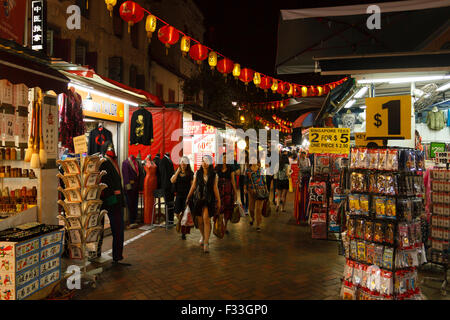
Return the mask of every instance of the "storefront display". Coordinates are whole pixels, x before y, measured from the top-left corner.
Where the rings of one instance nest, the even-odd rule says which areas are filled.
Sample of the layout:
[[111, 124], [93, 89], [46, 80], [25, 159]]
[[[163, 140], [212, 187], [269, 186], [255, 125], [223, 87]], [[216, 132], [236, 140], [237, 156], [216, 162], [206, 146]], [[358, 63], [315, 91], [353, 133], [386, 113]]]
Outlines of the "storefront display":
[[424, 211], [424, 185], [423, 178], [424, 164], [422, 152], [411, 149], [387, 148], [353, 148], [351, 152], [350, 169], [350, 192], [348, 196], [347, 219], [347, 229], [342, 235], [343, 246], [347, 260], [344, 273], [344, 278], [340, 298], [356, 300], [390, 300], [421, 299], [420, 291], [417, 281], [417, 267], [426, 262], [425, 248], [422, 240], [421, 223], [420, 218]]
[[152, 144], [153, 140], [153, 120], [151, 112], [142, 107], [134, 111], [131, 117], [130, 132], [130, 144], [140, 144], [148, 146]]

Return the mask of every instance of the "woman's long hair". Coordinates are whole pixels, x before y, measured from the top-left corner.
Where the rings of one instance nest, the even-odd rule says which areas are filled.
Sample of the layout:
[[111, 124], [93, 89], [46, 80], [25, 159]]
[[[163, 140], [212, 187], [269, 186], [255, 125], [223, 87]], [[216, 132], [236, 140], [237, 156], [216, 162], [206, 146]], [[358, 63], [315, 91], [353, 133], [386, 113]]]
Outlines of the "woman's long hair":
[[184, 155], [181, 159], [180, 164], [180, 169], [181, 167], [181, 163], [185, 163], [187, 166], [185, 171], [185, 175], [190, 178], [193, 177], [194, 174], [192, 170], [190, 165], [189, 158], [185, 156]]
[[[216, 171], [214, 169], [212, 158], [211, 156], [207, 155], [202, 158], [207, 158], [210, 164], [209, 165], [207, 170], [207, 174], [208, 178], [207, 185], [208, 190], [212, 190], [215, 176], [216, 175]], [[199, 180], [202, 184], [204, 181], [204, 170], [202, 165], [197, 171], [197, 183]]]
[[[222, 172], [223, 163], [219, 164], [218, 162], [215, 167], [215, 170], [217, 173]], [[232, 165], [228, 164], [225, 164], [227, 169], [227, 171], [232, 171]], [[226, 153], [223, 153], [223, 155], [226, 155]]]
[[289, 159], [288, 155], [282, 154], [280, 160], [280, 164], [279, 169], [282, 170], [286, 164], [289, 164]]

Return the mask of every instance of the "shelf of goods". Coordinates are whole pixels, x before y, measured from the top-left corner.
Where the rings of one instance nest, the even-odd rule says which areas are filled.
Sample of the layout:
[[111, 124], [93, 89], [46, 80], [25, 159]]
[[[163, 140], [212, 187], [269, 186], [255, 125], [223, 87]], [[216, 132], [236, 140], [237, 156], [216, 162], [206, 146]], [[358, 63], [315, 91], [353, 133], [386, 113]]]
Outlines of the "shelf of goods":
[[417, 279], [417, 267], [426, 262], [426, 254], [422, 238], [420, 220], [424, 211], [424, 184], [423, 180], [424, 160], [423, 152], [401, 148], [352, 148], [350, 160], [349, 181], [350, 186], [346, 214], [346, 231], [341, 234], [346, 260], [340, 298], [355, 300], [398, 300], [421, 299], [421, 294]]
[[35, 223], [0, 231], [0, 300], [22, 300], [31, 296], [40, 290], [45, 288], [60, 280], [61, 276], [61, 254], [63, 246], [64, 232], [62, 226], [46, 225]]
[[82, 157], [81, 164], [77, 158], [68, 158], [65, 160], [58, 160], [57, 162], [63, 168], [64, 174], [58, 174], [62, 187], [57, 187], [64, 197], [64, 200], [57, 201], [64, 208], [64, 215], [60, 216], [63, 219], [68, 236], [68, 246], [70, 258], [82, 260], [97, 257], [97, 250], [98, 244], [103, 232], [103, 220], [106, 210], [101, 210], [102, 202], [100, 198], [102, 190], [106, 188], [105, 184], [100, 183], [102, 176], [106, 174], [106, 171], [98, 171], [101, 165], [106, 159], [96, 155]]
[[346, 161], [347, 155], [329, 154], [315, 154], [313, 172], [309, 186], [309, 207], [311, 226], [311, 235], [313, 239], [330, 239], [337, 240], [338, 236], [341, 231], [341, 226], [340, 219], [345, 197], [343, 194], [342, 184], [344, 175], [342, 175], [343, 170], [346, 165]]

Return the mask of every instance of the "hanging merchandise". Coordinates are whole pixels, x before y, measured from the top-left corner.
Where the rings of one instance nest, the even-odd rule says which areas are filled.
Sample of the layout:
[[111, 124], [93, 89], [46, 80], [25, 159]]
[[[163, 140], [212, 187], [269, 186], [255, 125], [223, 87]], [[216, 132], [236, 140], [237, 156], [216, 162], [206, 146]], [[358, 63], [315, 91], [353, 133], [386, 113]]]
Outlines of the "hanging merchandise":
[[426, 123], [430, 130], [442, 130], [445, 126], [445, 117], [443, 111], [439, 111], [437, 107], [434, 107], [432, 111], [428, 112]]
[[345, 268], [341, 296], [344, 300], [349, 286], [354, 288], [354, 298], [358, 300], [368, 299], [373, 300], [390, 300], [421, 299], [420, 289], [417, 284], [417, 267], [426, 262], [425, 249], [422, 239], [420, 218], [424, 210], [423, 153], [414, 149], [392, 148], [352, 148], [350, 160], [350, 192], [348, 196], [347, 226], [346, 231], [342, 233], [342, 243], [347, 261]]
[[89, 135], [88, 150], [88, 155], [92, 155], [96, 153], [101, 152], [102, 149], [104, 144], [108, 141], [113, 142], [112, 132], [105, 128], [104, 128], [102, 124], [99, 124], [99, 126], [91, 131], [90, 131]]
[[122, 162], [122, 169], [123, 185], [125, 190], [129, 213], [129, 219], [130, 225], [135, 225], [137, 218], [138, 204], [139, 192], [141, 188], [140, 184], [141, 174], [142, 176], [141, 168], [135, 156], [131, 154], [127, 159]]
[[67, 148], [69, 153], [74, 153], [73, 138], [85, 134], [85, 125], [83, 119], [82, 103], [82, 99], [80, 95], [76, 93], [74, 88], [72, 86], [66, 94], [62, 94], [63, 102], [59, 112], [59, 139], [62, 145], [62, 147]]
[[132, 114], [130, 128], [130, 144], [140, 144], [148, 146], [152, 144], [153, 140], [153, 125], [152, 114], [143, 107], [140, 107]]

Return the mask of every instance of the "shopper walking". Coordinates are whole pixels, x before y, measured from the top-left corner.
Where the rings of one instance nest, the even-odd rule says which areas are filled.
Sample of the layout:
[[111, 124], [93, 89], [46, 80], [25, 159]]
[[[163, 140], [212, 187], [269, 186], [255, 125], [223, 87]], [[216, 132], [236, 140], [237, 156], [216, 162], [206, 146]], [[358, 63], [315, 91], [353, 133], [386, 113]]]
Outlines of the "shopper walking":
[[286, 196], [289, 189], [289, 179], [292, 172], [290, 167], [288, 154], [287, 150], [283, 150], [280, 161], [278, 174], [277, 185], [278, 198], [277, 199], [276, 211], [278, 212], [280, 208], [281, 203], [281, 211], [286, 212], [285, 208], [286, 202]]
[[234, 208], [234, 204], [237, 199], [237, 192], [235, 180], [235, 175], [232, 165], [227, 164], [226, 159], [226, 153], [223, 153], [222, 164], [216, 164], [216, 170], [218, 177], [218, 187], [221, 200], [221, 205], [220, 214], [224, 214], [224, 225], [225, 233], [228, 234], [227, 225], [228, 221], [231, 220], [232, 215]]
[[211, 156], [207, 155], [202, 158], [201, 168], [196, 173], [191, 188], [187, 197], [186, 203], [189, 204], [191, 198], [194, 194], [194, 198], [191, 204], [193, 215], [197, 220], [202, 237], [199, 242], [203, 248], [205, 253], [209, 252], [209, 241], [211, 230], [211, 218], [220, 211], [221, 203], [218, 187], [218, 178], [213, 166], [213, 161]]
[[246, 171], [248, 167], [248, 153], [249, 152], [245, 151], [245, 163], [240, 163], [240, 167], [238, 171], [237, 171], [239, 175], [239, 179], [240, 199], [241, 203], [245, 212], [248, 213], [248, 204], [249, 200], [248, 195], [244, 193], [245, 177]]
[[297, 220], [297, 223], [307, 220], [306, 213], [309, 201], [309, 182], [311, 174], [311, 164], [310, 159], [306, 156], [306, 152], [302, 151], [298, 160], [299, 171], [296, 191], [294, 207], [294, 214]]
[[262, 171], [260, 163], [256, 158], [252, 157], [250, 164], [246, 172], [246, 182], [244, 188], [245, 188], [244, 192], [249, 195], [249, 211], [251, 219], [250, 224], [251, 226], [256, 220], [256, 229], [259, 233], [261, 231], [262, 213], [263, 206], [265, 199], [261, 199], [258, 195], [258, 189], [262, 189], [266, 188], [266, 184], [265, 177]]
[[[175, 203], [175, 213], [177, 216], [178, 220], [180, 220], [182, 214], [186, 208], [186, 203], [187, 197], [193, 181], [194, 174], [189, 163], [189, 159], [185, 156], [183, 156], [180, 161], [180, 165], [175, 173], [170, 180], [173, 185], [176, 194]], [[181, 226], [181, 239], [186, 241], [186, 234], [190, 234], [191, 227]]]

